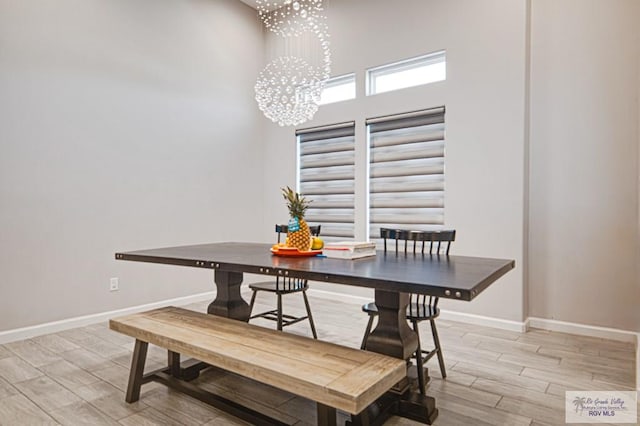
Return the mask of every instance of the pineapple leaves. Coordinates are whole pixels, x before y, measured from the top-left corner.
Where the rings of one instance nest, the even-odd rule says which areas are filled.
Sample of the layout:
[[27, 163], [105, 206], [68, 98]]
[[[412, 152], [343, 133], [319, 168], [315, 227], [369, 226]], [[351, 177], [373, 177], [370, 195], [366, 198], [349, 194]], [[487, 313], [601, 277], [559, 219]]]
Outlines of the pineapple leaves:
[[288, 209], [291, 217], [297, 217], [295, 218], [303, 219], [310, 202], [303, 196], [287, 186], [286, 188], [281, 188], [282, 194], [284, 199], [286, 200]]

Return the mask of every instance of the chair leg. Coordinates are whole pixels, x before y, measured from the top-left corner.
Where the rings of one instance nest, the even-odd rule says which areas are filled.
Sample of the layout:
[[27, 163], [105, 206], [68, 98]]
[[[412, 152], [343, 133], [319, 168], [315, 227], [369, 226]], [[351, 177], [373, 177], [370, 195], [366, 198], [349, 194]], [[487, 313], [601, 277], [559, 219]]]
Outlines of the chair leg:
[[125, 399], [126, 403], [132, 403], [139, 400], [140, 392], [144, 370], [148, 346], [148, 342], [141, 341], [136, 339], [135, 343], [127, 389]]
[[361, 345], [360, 349], [365, 351], [368, 338], [371, 332], [372, 327], [374, 318], [375, 315], [369, 314], [369, 319]]
[[306, 289], [305, 291], [304, 289], [302, 293], [306, 309], [308, 318], [314, 339], [317, 339], [317, 335], [311, 311], [309, 302], [306, 293]]
[[419, 390], [422, 395], [425, 395], [425, 388], [424, 369], [420, 337], [418, 323], [415, 319], [412, 322], [413, 328], [417, 335], [418, 339], [418, 345], [415, 354], [416, 360], [416, 364]]
[[257, 293], [256, 289], [255, 291], [254, 289], [252, 292], [251, 302], [250, 300], [250, 307], [249, 316], [250, 318], [253, 311], [253, 308], [254, 306]]
[[277, 330], [282, 331], [283, 329], [283, 317], [282, 300], [282, 296], [281, 294], [277, 294]]
[[430, 321], [434, 343], [435, 343], [435, 350], [437, 351], [437, 355], [441, 373], [443, 379], [446, 378], [446, 371], [443, 356], [442, 350], [439, 339], [435, 322], [432, 318]]

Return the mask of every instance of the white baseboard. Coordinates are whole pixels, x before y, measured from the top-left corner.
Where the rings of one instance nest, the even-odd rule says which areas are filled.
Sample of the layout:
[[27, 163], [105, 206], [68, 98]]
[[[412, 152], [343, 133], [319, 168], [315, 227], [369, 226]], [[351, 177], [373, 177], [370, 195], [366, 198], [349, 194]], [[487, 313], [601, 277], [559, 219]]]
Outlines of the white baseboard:
[[[456, 321], [471, 324], [491, 327], [494, 328], [519, 332], [526, 332], [526, 323], [490, 317], [467, 313], [458, 312], [441, 309], [441, 313], [440, 318], [447, 320]], [[322, 290], [310, 289], [309, 292], [317, 297], [349, 303], [352, 303], [360, 305], [371, 302], [372, 298], [363, 297]]]
[[528, 320], [529, 327], [572, 334], [613, 340], [625, 342], [637, 342], [638, 337], [638, 333], [630, 331], [589, 325], [541, 318], [530, 317]]
[[122, 309], [83, 316], [27, 327], [0, 332], [0, 344], [26, 339], [46, 334], [54, 333], [74, 328], [81, 327], [105, 321], [111, 318], [151, 309], [157, 308], [169, 305], [181, 306], [208, 300], [213, 300], [215, 296], [215, 292], [208, 292], [166, 300]]
[[505, 330], [523, 333], [527, 331], [526, 322], [521, 322], [479, 315], [475, 314], [444, 310], [441, 310], [440, 318], [447, 320], [456, 321], [470, 324], [490, 327]]
[[640, 333], [637, 333], [635, 347], [636, 345], [636, 381], [637, 391], [640, 392]]

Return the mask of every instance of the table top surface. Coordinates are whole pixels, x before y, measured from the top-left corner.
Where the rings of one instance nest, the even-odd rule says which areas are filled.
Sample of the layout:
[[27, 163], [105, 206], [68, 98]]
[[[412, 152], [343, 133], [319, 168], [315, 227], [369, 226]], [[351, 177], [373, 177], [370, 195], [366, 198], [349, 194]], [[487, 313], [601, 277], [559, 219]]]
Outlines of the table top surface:
[[227, 242], [151, 249], [116, 253], [116, 259], [212, 269], [219, 271], [290, 277], [370, 288], [387, 291], [422, 294], [469, 301], [474, 298], [499, 278], [515, 267], [515, 260], [473, 257], [402, 253], [378, 251], [376, 256], [351, 260], [320, 257], [282, 257], [273, 255], [270, 251], [271, 244]]

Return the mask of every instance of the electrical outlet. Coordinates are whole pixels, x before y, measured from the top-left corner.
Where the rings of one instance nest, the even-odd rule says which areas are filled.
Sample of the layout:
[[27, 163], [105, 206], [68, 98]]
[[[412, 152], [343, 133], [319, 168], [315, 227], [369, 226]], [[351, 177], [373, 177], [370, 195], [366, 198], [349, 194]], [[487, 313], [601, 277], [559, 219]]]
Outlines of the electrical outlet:
[[110, 279], [110, 291], [118, 291], [119, 289], [119, 281], [117, 277], [115, 277]]

